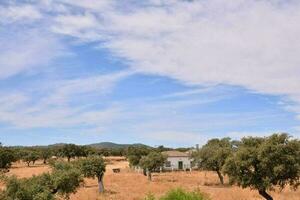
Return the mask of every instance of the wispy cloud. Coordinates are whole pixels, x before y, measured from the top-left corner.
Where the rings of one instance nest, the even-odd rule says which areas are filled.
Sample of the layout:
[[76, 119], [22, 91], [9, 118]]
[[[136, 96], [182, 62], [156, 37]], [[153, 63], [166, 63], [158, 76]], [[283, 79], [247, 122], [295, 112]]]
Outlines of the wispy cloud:
[[14, 5], [5, 7], [0, 5], [0, 23], [6, 24], [10, 23], [23, 22], [31, 22], [42, 18], [42, 14], [35, 6], [31, 5]]
[[0, 79], [6, 78], [22, 73], [30, 71], [33, 69], [38, 69], [49, 65], [53, 59], [60, 57], [58, 56], [66, 55], [66, 47], [60, 42], [58, 38], [49, 33], [34, 29], [28, 30], [29, 29], [19, 30], [12, 27], [0, 31]]
[[181, 1], [158, 3], [150, 1], [140, 4], [132, 2], [127, 8], [128, 12], [116, 5], [114, 1], [101, 3], [99, 9], [108, 5], [109, 9], [98, 12], [89, 8], [88, 2], [82, 3], [68, 1], [65, 5], [71, 5], [76, 7], [77, 14], [59, 15], [54, 17], [53, 31], [71, 36], [83, 41], [99, 41], [100, 46], [111, 50], [114, 54], [127, 60], [132, 68], [144, 73], [158, 74], [179, 80], [186, 84], [200, 85], [221, 84], [238, 85], [260, 93], [275, 95], [286, 95], [295, 102], [300, 103], [299, 96], [299, 62], [300, 44], [299, 39], [300, 29], [297, 23], [300, 19], [300, 4], [296, 1], [281, 2], [263, 1], [225, 1], [213, 0], [211, 1]]
[[[300, 3], [296, 1], [251, 1], [241, 0], [235, 1], [221, 0], [199, 1], [133, 1], [123, 2], [111, 0], [104, 1], [90, 0], [53, 0], [6, 3], [0, 6], [0, 80], [6, 80], [17, 75], [38, 72], [42, 69], [49, 67], [54, 60], [70, 53], [73, 46], [86, 43], [98, 48], [107, 50], [114, 58], [119, 58], [131, 69], [116, 73], [80, 75], [76, 77], [57, 80], [34, 88], [7, 92], [0, 97], [0, 121], [17, 128], [56, 127], [68, 127], [84, 126], [92, 132], [105, 129], [111, 121], [126, 124], [127, 129], [137, 133], [143, 130], [152, 130], [144, 132], [145, 136], [154, 134], [153, 138], [183, 135], [192, 140], [198, 137], [194, 129], [205, 131], [209, 127], [228, 127], [241, 117], [237, 114], [222, 116], [206, 113], [202, 115], [189, 112], [192, 107], [208, 105], [228, 98], [228, 94], [235, 95], [230, 91], [218, 91], [218, 85], [237, 86], [257, 93], [280, 96], [284, 102], [281, 106], [291, 112], [300, 113], [300, 67], [300, 25]], [[141, 104], [138, 99], [129, 102], [104, 103], [99, 106], [102, 97], [112, 92], [115, 84], [134, 73], [148, 74], [166, 76], [192, 88], [169, 94], [165, 94], [146, 99]], [[255, 124], [255, 114], [251, 113], [240, 120], [241, 124], [246, 123]], [[243, 131], [233, 131], [233, 135], [244, 135]], [[208, 123], [199, 125], [200, 120], [204, 120]], [[220, 120], [213, 120], [216, 116]]]
[[[99, 107], [97, 100], [101, 100], [101, 96], [111, 91], [115, 84], [132, 73], [128, 71], [126, 71], [113, 74], [101, 75], [72, 80], [65, 80], [55, 84], [51, 87], [47, 86], [48, 91], [44, 91], [46, 88], [42, 86], [38, 86], [33, 90], [29, 90], [29, 92], [16, 91], [10, 94], [7, 93], [0, 98], [0, 121], [5, 122], [16, 128], [56, 128], [60, 127], [64, 128], [85, 126], [90, 128], [93, 127], [101, 127], [105, 123], [109, 122], [119, 113], [119, 109], [117, 106], [111, 105]], [[94, 101], [86, 101], [86, 103], [78, 102], [78, 97], [90, 99], [90, 95], [94, 96], [96, 100]], [[44, 95], [40, 97], [34, 95], [41, 90]]]

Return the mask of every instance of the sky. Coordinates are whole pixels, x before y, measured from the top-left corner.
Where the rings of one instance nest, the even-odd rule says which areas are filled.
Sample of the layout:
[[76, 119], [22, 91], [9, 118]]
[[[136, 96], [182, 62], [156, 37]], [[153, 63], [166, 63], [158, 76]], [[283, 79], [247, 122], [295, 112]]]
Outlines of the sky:
[[133, 0], [122, 1], [118, 0], [0, 0], [0, 142], [5, 145], [43, 145], [63, 142], [67, 143], [86, 144], [108, 141], [120, 143], [142, 143], [154, 146], [159, 145], [174, 147], [204, 144], [208, 139], [226, 137], [237, 139], [247, 136], [266, 136], [274, 133], [285, 132], [296, 138], [300, 137], [300, 0], [146, 0], [145, 1]]

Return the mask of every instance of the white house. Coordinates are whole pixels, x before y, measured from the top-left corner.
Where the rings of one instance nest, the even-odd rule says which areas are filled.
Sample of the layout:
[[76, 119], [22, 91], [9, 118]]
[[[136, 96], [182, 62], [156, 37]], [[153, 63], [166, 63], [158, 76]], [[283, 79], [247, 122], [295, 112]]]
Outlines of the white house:
[[167, 157], [167, 160], [164, 166], [164, 169], [167, 170], [182, 170], [191, 169], [191, 162], [192, 160], [188, 154], [183, 152], [175, 151], [165, 151], [161, 153]]

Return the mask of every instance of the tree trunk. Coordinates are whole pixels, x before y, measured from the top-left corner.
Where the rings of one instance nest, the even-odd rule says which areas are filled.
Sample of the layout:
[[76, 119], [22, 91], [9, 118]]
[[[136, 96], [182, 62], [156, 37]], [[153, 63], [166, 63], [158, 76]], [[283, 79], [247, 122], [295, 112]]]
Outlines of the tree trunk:
[[220, 180], [220, 182], [223, 186], [224, 182], [223, 177], [220, 171], [217, 170], [217, 173]]
[[145, 169], [143, 169], [143, 175], [146, 176], [147, 176], [147, 170]]
[[68, 162], [70, 162], [71, 157], [68, 157]]
[[152, 176], [151, 171], [148, 170], [147, 172], [147, 176], [149, 181], [152, 181]]
[[259, 194], [262, 196], [267, 200], [273, 200], [273, 198], [264, 190], [259, 190]]
[[46, 164], [46, 159], [44, 159], [43, 162], [43, 164]]
[[99, 193], [103, 193], [104, 191], [103, 176], [105, 175], [100, 175], [98, 178], [98, 185]]
[[52, 194], [56, 194], [58, 190], [59, 189], [55, 188], [51, 191]]
[[30, 163], [31, 162], [27, 162], [27, 166], [29, 167]]

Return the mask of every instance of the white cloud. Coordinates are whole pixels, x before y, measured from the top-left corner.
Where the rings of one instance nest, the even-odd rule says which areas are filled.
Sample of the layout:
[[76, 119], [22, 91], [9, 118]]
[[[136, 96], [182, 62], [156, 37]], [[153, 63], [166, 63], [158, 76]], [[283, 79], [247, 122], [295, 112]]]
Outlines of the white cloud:
[[116, 83], [129, 76], [135, 72], [129, 71], [119, 71], [121, 72], [112, 73], [104, 75], [97, 75], [86, 77], [81, 77], [76, 79], [57, 81], [54, 85], [54, 89], [51, 93], [51, 95], [44, 99], [43, 103], [52, 104], [61, 104], [68, 103], [73, 97], [84, 96], [86, 97], [103, 95], [108, 93], [112, 91], [113, 87]]
[[85, 14], [83, 15], [60, 15], [55, 18], [55, 25], [51, 28], [54, 33], [58, 33], [61, 34], [75, 37], [79, 38], [84, 41], [90, 41], [99, 40], [103, 37], [101, 37], [101, 33], [97, 32], [97, 28], [99, 25], [95, 16], [91, 14]]
[[30, 30], [26, 29], [21, 32], [15, 33], [9, 32], [17, 29], [10, 29], [6, 30], [0, 31], [0, 79], [7, 78], [14, 75], [18, 74], [22, 72], [27, 72], [35, 68], [48, 65], [53, 59], [65, 54], [65, 47], [60, 43], [59, 39], [48, 33], [42, 32], [38, 30]]
[[35, 7], [31, 5], [24, 5], [22, 6], [7, 6], [9, 7], [0, 6], [0, 23], [7, 24], [9, 23], [20, 22], [22, 23], [26, 21], [32, 21], [37, 20], [42, 18], [42, 15], [39, 10]]
[[85, 1], [79, 0], [54, 0], [57, 2], [62, 3], [66, 5], [69, 5], [81, 8], [97, 11], [101, 11], [110, 7], [113, 2], [114, 1], [108, 0], [83, 0]]
[[[119, 54], [133, 62], [132, 66], [142, 71], [170, 76], [188, 83], [201, 84], [209, 83], [213, 84], [224, 83], [243, 86], [261, 92], [273, 94], [299, 93], [299, 85], [300, 61], [298, 56], [300, 49], [298, 36], [300, 29], [296, 22], [300, 19], [299, 9], [292, 8], [280, 9], [266, 3], [252, 3], [246, 7], [239, 6], [240, 11], [232, 12], [232, 8], [226, 9], [229, 5], [222, 1], [212, 1], [206, 5], [198, 4], [199, 9], [193, 9], [188, 12], [180, 5], [172, 7], [172, 12], [163, 11], [161, 15], [155, 8], [145, 12], [142, 17], [139, 12], [129, 15], [122, 15], [114, 21], [113, 28], [120, 27], [120, 34], [107, 45]], [[130, 23], [132, 17], [136, 20], [133, 27], [121, 26], [128, 19]], [[135, 32], [146, 35], [147, 30], [155, 35], [148, 37], [137, 37]], [[161, 25], [160, 19], [164, 20], [169, 19], [175, 22]], [[144, 22], [151, 21], [154, 25], [145, 27]], [[216, 9], [223, 5], [223, 13], [218, 13]], [[177, 30], [173, 28], [173, 23], [182, 28]], [[212, 12], [203, 11], [203, 5]]]
[[[132, 74], [132, 72], [126, 71], [113, 74], [108, 74], [70, 80], [63, 80], [46, 87], [41, 86], [37, 86], [33, 89], [18, 91], [2, 94], [0, 100], [0, 121], [11, 125], [12, 127], [25, 129], [32, 128], [71, 128], [82, 126], [95, 129], [103, 126], [107, 127], [111, 120], [119, 116], [121, 109], [116, 105], [109, 104], [105, 106], [103, 104], [100, 109], [97, 105], [103, 95], [112, 90], [113, 86], [124, 78]], [[80, 98], [86, 98], [87, 101], [75, 102]], [[90, 101], [92, 95], [96, 97], [95, 101]], [[37, 93], [43, 92], [42, 97], [38, 97]]]
[[[300, 41], [299, 37], [300, 29], [298, 23], [300, 19], [300, 4], [296, 1], [283, 2], [279, 1], [256, 1], [242, 0], [236, 1], [213, 0], [209, 1], [195, 1], [191, 2], [181, 1], [169, 2], [167, 6], [156, 6], [150, 6], [146, 7], [132, 6], [130, 12], [121, 11], [117, 8], [98, 14], [98, 24], [92, 29], [88, 28], [89, 34], [77, 33], [77, 26], [65, 20], [66, 25], [74, 28], [70, 35], [86, 40], [96, 40], [105, 41], [102, 47], [108, 48], [117, 56], [124, 58], [129, 61], [131, 67], [143, 73], [150, 73], [163, 75], [177, 79], [187, 84], [205, 85], [209, 84], [223, 84], [238, 85], [260, 93], [275, 95], [286, 95], [291, 99], [299, 103], [300, 86]], [[153, 5], [154, 1], [148, 4]], [[81, 18], [85, 19], [86, 15]]]

